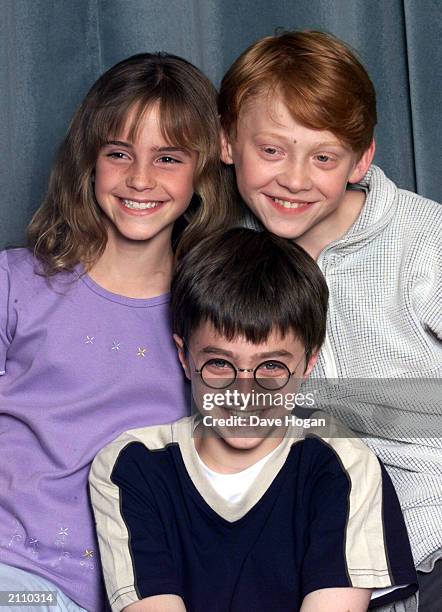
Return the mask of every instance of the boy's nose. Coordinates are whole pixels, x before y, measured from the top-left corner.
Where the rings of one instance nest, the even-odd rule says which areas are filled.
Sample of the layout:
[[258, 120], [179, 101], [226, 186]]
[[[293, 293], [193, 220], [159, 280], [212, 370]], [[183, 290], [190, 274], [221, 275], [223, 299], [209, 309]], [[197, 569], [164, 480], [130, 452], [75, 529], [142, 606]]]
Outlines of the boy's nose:
[[153, 189], [156, 185], [156, 180], [154, 170], [146, 165], [137, 164], [132, 166], [130, 170], [127, 175], [126, 182], [127, 186], [139, 191], [149, 190]]
[[308, 190], [312, 188], [312, 184], [308, 170], [302, 163], [287, 163], [282, 172], [277, 177], [277, 182], [283, 187], [294, 193]]
[[238, 369], [236, 387], [242, 392], [250, 392], [254, 386], [254, 373], [253, 369]]

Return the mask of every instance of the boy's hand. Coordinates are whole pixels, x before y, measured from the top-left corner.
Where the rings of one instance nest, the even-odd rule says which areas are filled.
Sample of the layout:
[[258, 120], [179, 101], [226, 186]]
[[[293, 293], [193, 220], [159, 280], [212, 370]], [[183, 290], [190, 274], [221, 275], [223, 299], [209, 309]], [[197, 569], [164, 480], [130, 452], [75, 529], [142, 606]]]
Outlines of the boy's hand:
[[370, 589], [352, 588], [328, 588], [314, 591], [308, 594], [303, 600], [300, 612], [366, 612], [370, 601], [372, 591]]

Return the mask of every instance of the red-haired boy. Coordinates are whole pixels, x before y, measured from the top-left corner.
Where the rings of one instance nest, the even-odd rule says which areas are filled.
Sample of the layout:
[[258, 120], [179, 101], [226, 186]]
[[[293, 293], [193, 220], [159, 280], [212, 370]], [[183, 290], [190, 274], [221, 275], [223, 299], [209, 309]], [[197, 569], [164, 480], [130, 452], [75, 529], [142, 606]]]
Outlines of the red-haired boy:
[[[355, 401], [343, 412], [341, 407], [336, 413], [351, 426], [371, 438], [368, 442], [384, 462], [397, 489], [411, 539], [415, 562], [420, 572], [421, 593], [429, 593], [442, 565], [442, 474], [440, 434], [440, 407], [423, 402], [416, 394], [411, 399], [402, 380], [440, 378], [442, 370], [442, 325], [441, 306], [442, 284], [442, 206], [399, 188], [371, 163], [375, 152], [373, 133], [376, 120], [375, 91], [367, 73], [348, 46], [329, 34], [311, 31], [286, 33], [262, 39], [250, 47], [235, 61], [222, 80], [219, 108], [223, 130], [223, 162], [234, 164], [239, 191], [247, 206], [267, 229], [282, 237], [293, 239], [315, 258], [327, 280], [330, 292], [327, 337], [314, 373], [318, 376], [335, 379], [384, 379], [373, 384], [375, 391], [367, 402]], [[422, 439], [432, 417], [433, 439]]]

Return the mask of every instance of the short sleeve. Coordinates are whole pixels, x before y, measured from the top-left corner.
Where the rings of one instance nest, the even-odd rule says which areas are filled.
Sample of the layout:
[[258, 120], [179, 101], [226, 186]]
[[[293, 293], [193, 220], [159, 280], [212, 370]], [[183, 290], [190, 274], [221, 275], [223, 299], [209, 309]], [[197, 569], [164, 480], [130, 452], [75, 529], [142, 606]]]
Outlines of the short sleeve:
[[0, 252], [0, 376], [4, 375], [6, 371], [6, 356], [11, 341], [10, 316], [10, 295], [11, 289], [10, 276], [7, 258], [7, 251]]
[[119, 611], [128, 605], [146, 597], [163, 594], [174, 594], [182, 596], [182, 590], [179, 586], [172, 552], [169, 548], [163, 523], [150, 486], [149, 480], [147, 455], [150, 451], [140, 442], [133, 442], [120, 449], [116, 443], [111, 444], [98, 454], [93, 463], [89, 477], [92, 503], [95, 517], [104, 577], [108, 596], [113, 611]]
[[316, 443], [322, 445], [312, 476], [312, 485], [309, 502], [309, 517], [306, 536], [306, 547], [301, 579], [303, 597], [313, 591], [326, 588], [347, 587], [375, 589], [383, 589], [393, 586], [406, 587], [388, 592], [388, 600], [383, 597], [375, 601], [377, 605], [404, 598], [417, 590], [417, 581], [407, 533], [399, 504], [390, 479], [374, 454], [357, 439], [336, 439]]

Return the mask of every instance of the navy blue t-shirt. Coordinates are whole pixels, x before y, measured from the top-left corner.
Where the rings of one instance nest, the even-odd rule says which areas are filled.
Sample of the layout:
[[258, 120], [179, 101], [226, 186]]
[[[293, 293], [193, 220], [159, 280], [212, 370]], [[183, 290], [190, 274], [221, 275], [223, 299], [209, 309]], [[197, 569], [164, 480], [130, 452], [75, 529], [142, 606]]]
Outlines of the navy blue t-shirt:
[[295, 427], [289, 428], [284, 439], [262, 469], [254, 484], [238, 502], [231, 503], [219, 496], [208, 481], [197, 456], [192, 437], [194, 422], [190, 416], [171, 425], [132, 430], [121, 436], [96, 456], [91, 473], [91, 493], [96, 519], [106, 586], [113, 611], [146, 597], [162, 594], [176, 594], [182, 598], [188, 612], [297, 611], [308, 593], [322, 588], [349, 587], [380, 589], [400, 586], [375, 600], [376, 605], [403, 598], [416, 591], [417, 581], [406, 530], [397, 497], [386, 471], [371, 451], [355, 438], [323, 437], [312, 431], [307, 437]]

